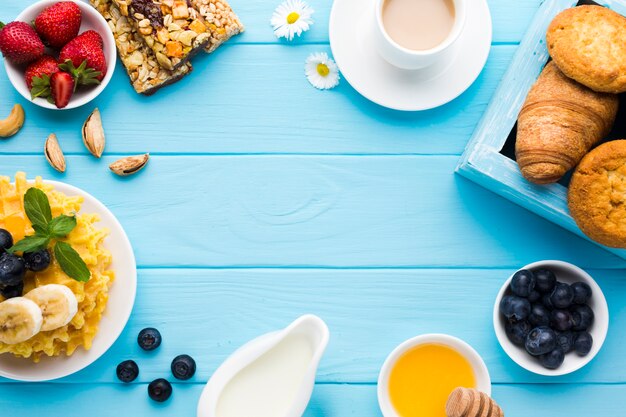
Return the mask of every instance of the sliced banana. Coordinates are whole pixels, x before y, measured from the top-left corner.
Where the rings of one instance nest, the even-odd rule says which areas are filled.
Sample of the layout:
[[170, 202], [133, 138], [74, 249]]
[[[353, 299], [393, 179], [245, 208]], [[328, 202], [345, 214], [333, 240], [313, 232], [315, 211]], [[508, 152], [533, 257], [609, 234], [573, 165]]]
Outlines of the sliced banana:
[[43, 317], [43, 323], [41, 327], [41, 331], [50, 331], [64, 326], [68, 324], [76, 314], [78, 310], [78, 303], [74, 294], [67, 286], [55, 284], [51, 284], [38, 287], [27, 293], [24, 297], [33, 301], [40, 307]]
[[31, 300], [23, 297], [16, 297], [0, 303], [0, 342], [7, 344], [16, 344], [26, 341], [40, 332], [43, 322], [43, 318], [41, 310], [37, 304]]

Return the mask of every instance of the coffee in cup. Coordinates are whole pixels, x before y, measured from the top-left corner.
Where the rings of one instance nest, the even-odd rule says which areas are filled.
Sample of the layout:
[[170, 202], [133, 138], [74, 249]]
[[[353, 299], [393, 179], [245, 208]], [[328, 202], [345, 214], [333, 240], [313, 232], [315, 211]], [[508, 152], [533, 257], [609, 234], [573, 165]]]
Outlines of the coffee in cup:
[[384, 28], [393, 41], [405, 48], [418, 51], [429, 50], [443, 43], [450, 34], [454, 25], [456, 12], [453, 0], [384, 0], [382, 14]]
[[383, 58], [395, 66], [405, 69], [417, 69], [426, 67], [446, 59], [453, 55], [453, 46], [461, 35], [465, 21], [467, 4], [469, 0], [374, 0], [375, 6], [375, 46]]

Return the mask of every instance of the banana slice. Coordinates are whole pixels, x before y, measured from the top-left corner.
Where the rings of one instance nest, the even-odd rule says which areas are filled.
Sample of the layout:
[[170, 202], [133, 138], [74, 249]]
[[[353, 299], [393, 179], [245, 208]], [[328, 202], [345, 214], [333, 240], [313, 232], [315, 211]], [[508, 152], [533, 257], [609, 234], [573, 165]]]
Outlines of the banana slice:
[[40, 307], [43, 317], [43, 323], [41, 327], [41, 331], [50, 331], [67, 325], [77, 313], [78, 307], [77, 299], [73, 293], [67, 286], [55, 284], [49, 284], [37, 288], [27, 293], [24, 297], [33, 301]]
[[0, 342], [7, 344], [16, 344], [26, 341], [40, 332], [43, 322], [43, 318], [41, 310], [37, 304], [31, 300], [21, 297], [16, 297], [0, 303]]

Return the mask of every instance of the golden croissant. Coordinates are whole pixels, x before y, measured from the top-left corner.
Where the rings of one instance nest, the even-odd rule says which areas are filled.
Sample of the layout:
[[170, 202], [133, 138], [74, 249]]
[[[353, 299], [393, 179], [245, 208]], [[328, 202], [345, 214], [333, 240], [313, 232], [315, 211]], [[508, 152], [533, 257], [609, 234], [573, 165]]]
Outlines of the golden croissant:
[[617, 95], [595, 92], [565, 76], [554, 63], [549, 62], [528, 94], [518, 118], [516, 146], [516, 159], [523, 176], [530, 181], [537, 184], [544, 184], [556, 182], [567, 172], [576, 166], [588, 151], [597, 143], [607, 136], [613, 126], [618, 108], [618, 99]]

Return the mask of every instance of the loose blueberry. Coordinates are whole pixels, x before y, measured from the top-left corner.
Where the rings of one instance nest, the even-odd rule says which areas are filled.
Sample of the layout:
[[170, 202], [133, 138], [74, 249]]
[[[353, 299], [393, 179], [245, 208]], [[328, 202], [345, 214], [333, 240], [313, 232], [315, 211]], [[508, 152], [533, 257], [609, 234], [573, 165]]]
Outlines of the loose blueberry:
[[540, 304], [533, 304], [531, 308], [530, 314], [528, 318], [529, 323], [536, 327], [544, 326], [548, 326], [550, 322], [550, 311], [544, 305]]
[[172, 386], [166, 379], [160, 378], [151, 382], [148, 387], [148, 391], [149, 397], [153, 400], [157, 402], [163, 402], [167, 401], [170, 397], [172, 393]]
[[35, 272], [39, 272], [44, 270], [48, 268], [51, 262], [51, 258], [50, 253], [47, 249], [43, 249], [36, 252], [28, 253], [24, 253], [23, 257], [24, 259], [26, 268], [31, 271]]
[[592, 347], [593, 343], [593, 339], [591, 335], [587, 332], [581, 332], [577, 334], [574, 344], [574, 349], [579, 356], [586, 356], [590, 351]]
[[24, 260], [20, 257], [5, 252], [0, 255], [0, 287], [13, 287], [22, 284], [26, 272]]
[[571, 312], [573, 320], [573, 330], [580, 331], [586, 331], [593, 323], [594, 319], [594, 315], [593, 311], [589, 306], [585, 304], [586, 305], [577, 305], [571, 308]]
[[572, 327], [572, 317], [571, 313], [567, 310], [562, 310], [558, 309], [552, 311], [550, 317], [550, 327], [555, 330], [562, 331], [569, 331]]
[[142, 349], [147, 351], [151, 351], [159, 347], [162, 341], [162, 338], [160, 333], [157, 329], [153, 328], [146, 328], [141, 330], [138, 336], [138, 344]]
[[533, 356], [539, 356], [551, 352], [557, 346], [557, 338], [555, 332], [551, 329], [547, 327], [537, 327], [528, 334], [525, 344], [526, 351]]
[[3, 252], [13, 246], [13, 239], [11, 233], [4, 229], [0, 229], [0, 252]]
[[562, 332], [558, 333], [557, 338], [557, 345], [562, 349], [564, 353], [568, 353], [572, 351], [576, 335], [573, 331]]
[[548, 369], [556, 369], [560, 367], [564, 361], [565, 355], [564, 351], [558, 347], [550, 352], [542, 355], [539, 358], [542, 365], [543, 366]]
[[172, 361], [171, 368], [172, 373], [174, 377], [180, 380], [187, 380], [191, 378], [195, 374], [196, 370], [196, 364], [193, 358], [188, 355], [179, 355]]
[[538, 302], [541, 298], [541, 292], [540, 294], [537, 290], [533, 290], [527, 298], [528, 298], [529, 302], [534, 303]]
[[534, 272], [535, 280], [535, 287], [539, 292], [544, 293], [551, 293], [557, 281], [555, 274], [551, 271], [546, 269], [541, 269]]
[[531, 294], [535, 287], [535, 279], [532, 272], [528, 270], [520, 270], [514, 274], [511, 280], [510, 287], [512, 292], [517, 296], [527, 298]]
[[573, 303], [576, 304], [585, 304], [591, 299], [592, 293], [591, 287], [587, 284], [583, 282], [577, 282], [573, 284], [572, 283], [571, 287], [574, 294]]
[[522, 321], [526, 320], [530, 313], [531, 307], [530, 303], [527, 299], [515, 296], [504, 296], [501, 301], [500, 306], [500, 311], [509, 321], [514, 322]]
[[514, 344], [518, 346], [523, 346], [525, 342], [526, 338], [528, 334], [533, 328], [530, 323], [526, 321], [511, 323], [507, 321], [505, 324], [505, 331], [510, 341]]
[[550, 296], [550, 301], [553, 306], [558, 309], [565, 309], [569, 307], [572, 303], [574, 295], [573, 291], [570, 285], [563, 283], [558, 282], [555, 286]]
[[122, 362], [117, 366], [116, 371], [117, 376], [120, 381], [127, 383], [134, 381], [138, 377], [139, 373], [139, 369], [137, 364], [132, 360], [127, 360]]
[[14, 298], [17, 297], [21, 297], [23, 294], [24, 287], [24, 283], [23, 282], [15, 286], [11, 286], [5, 287], [2, 289], [0, 289], [0, 295], [1, 295], [6, 299]]

